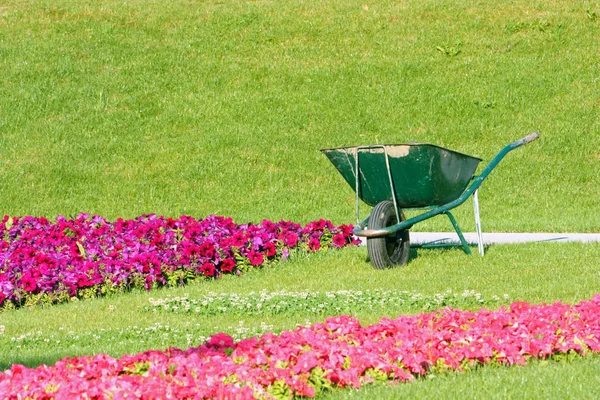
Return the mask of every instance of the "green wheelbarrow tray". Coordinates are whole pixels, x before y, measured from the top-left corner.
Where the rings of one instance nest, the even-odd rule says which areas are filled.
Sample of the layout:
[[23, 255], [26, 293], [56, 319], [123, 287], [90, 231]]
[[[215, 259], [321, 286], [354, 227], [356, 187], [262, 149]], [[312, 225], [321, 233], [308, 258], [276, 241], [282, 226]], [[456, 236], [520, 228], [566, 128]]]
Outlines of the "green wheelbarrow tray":
[[[462, 204], [473, 194], [476, 224], [479, 241], [479, 251], [483, 256], [483, 246], [480, 225], [477, 192], [483, 181], [506, 155], [511, 151], [538, 138], [539, 134], [535, 132], [504, 147], [478, 176], [473, 175], [482, 159], [464, 154], [435, 145], [414, 143], [408, 144], [356, 146], [325, 149], [321, 150], [333, 164], [356, 193], [356, 211], [357, 223], [353, 231], [356, 236], [366, 237], [372, 263], [377, 269], [407, 263], [409, 242], [408, 231], [414, 224], [441, 214], [447, 215], [457, 233], [465, 251], [470, 255], [470, 249], [464, 238], [460, 229], [450, 210]], [[359, 218], [359, 199], [374, 208], [370, 216], [360, 222]], [[427, 209], [425, 212], [409, 219], [405, 219], [402, 209]]]

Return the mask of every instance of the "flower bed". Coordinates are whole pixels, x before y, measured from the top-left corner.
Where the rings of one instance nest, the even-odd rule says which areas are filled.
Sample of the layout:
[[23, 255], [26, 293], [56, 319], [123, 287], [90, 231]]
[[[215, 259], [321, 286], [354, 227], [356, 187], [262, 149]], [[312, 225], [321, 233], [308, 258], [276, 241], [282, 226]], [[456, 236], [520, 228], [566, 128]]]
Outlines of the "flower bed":
[[[445, 292], [432, 295], [425, 295], [413, 292], [392, 290], [341, 290], [322, 293], [309, 291], [297, 292], [280, 291], [275, 293], [264, 290], [247, 294], [221, 293], [210, 292], [196, 298], [189, 298], [188, 295], [155, 299], [149, 298], [150, 305], [144, 309], [153, 312], [182, 313], [206, 316], [219, 315], [259, 316], [274, 315], [284, 315], [293, 316], [302, 313], [322, 315], [354, 314], [358, 312], [371, 312], [384, 309], [388, 312], [408, 307], [425, 311], [437, 309], [447, 306], [458, 308], [497, 305], [500, 300], [500, 296], [493, 296], [488, 300], [479, 293], [466, 290], [460, 294], [454, 293], [449, 289]], [[508, 294], [504, 294], [504, 300], [508, 299]]]
[[437, 312], [382, 320], [374, 325], [362, 327], [354, 317], [344, 316], [329, 318], [324, 322], [275, 335], [268, 333], [260, 337], [234, 342], [230, 336], [222, 333], [212, 336], [204, 345], [186, 350], [171, 349], [124, 356], [118, 359], [102, 354], [91, 357], [66, 358], [51, 366], [41, 366], [32, 370], [16, 364], [0, 375], [0, 391], [8, 399], [27, 398], [168, 398], [289, 398], [295, 396], [313, 396], [320, 391], [332, 387], [356, 387], [377, 381], [405, 381], [434, 372], [468, 369], [481, 364], [525, 364], [528, 358], [545, 358], [571, 353], [600, 352], [600, 294], [591, 299], [573, 306], [560, 303], [533, 306], [527, 303], [515, 302], [507, 309], [467, 312], [447, 308]]
[[111, 223], [101, 217], [82, 214], [73, 220], [60, 217], [53, 223], [44, 218], [5, 216], [0, 224], [0, 308], [41, 303], [57, 303], [75, 297], [90, 297], [131, 288], [150, 289], [157, 286], [178, 286], [195, 279], [217, 278], [223, 274], [238, 274], [251, 268], [265, 266], [288, 257], [291, 251], [316, 251], [326, 247], [342, 247], [353, 243], [351, 226], [333, 226], [330, 221], [321, 220], [302, 226], [295, 223], [282, 221], [277, 224], [266, 220], [259, 224], [236, 224], [230, 219], [213, 215], [199, 220], [185, 216], [175, 219], [145, 215], [133, 220], [120, 219]]

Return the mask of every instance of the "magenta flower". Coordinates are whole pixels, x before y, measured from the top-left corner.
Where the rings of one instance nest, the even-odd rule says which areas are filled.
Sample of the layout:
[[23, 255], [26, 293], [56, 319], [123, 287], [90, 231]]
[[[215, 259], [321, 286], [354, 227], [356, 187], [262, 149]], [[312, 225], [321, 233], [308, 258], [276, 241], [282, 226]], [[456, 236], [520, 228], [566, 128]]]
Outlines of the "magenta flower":
[[298, 236], [295, 232], [288, 231], [285, 235], [283, 241], [285, 245], [286, 246], [291, 248], [296, 246], [298, 242]]
[[343, 247], [346, 243], [346, 238], [341, 234], [337, 234], [332, 237], [333, 244], [334, 242], [335, 247]]
[[316, 238], [311, 238], [308, 244], [308, 246], [311, 251], [315, 251], [319, 250], [321, 246], [320, 241]]
[[67, 297], [80, 296], [84, 289], [88, 295], [92, 288], [100, 296], [107, 285], [125, 290], [135, 287], [148, 290], [166, 285], [175, 273], [182, 284], [196, 275], [218, 277], [220, 272], [230, 273], [236, 270], [237, 259], [259, 267], [266, 260], [287, 259], [291, 249], [297, 249], [300, 242], [305, 244], [313, 251], [320, 247], [316, 243], [326, 230], [334, 237], [333, 247], [343, 242], [337, 235], [343, 235], [344, 245], [352, 243], [347, 226], [335, 227], [328, 221], [318, 221], [305, 226], [285, 221], [276, 222], [264, 221], [260, 224], [236, 224], [229, 218], [210, 216], [204, 219], [182, 216], [176, 219], [146, 214], [132, 220], [119, 219], [112, 223], [99, 216], [80, 215], [70, 220], [59, 215], [53, 223], [42, 217], [3, 217], [0, 228], [0, 308], [8, 301], [17, 306], [33, 301], [59, 301]]

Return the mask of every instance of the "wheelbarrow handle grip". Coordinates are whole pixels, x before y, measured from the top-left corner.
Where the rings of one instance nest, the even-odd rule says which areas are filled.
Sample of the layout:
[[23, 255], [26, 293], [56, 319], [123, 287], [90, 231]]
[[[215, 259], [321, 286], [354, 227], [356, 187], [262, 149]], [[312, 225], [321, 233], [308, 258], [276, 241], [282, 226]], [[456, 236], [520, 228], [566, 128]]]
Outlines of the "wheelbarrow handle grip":
[[537, 132], [533, 132], [523, 138], [525, 144], [529, 143], [539, 138], [539, 133]]

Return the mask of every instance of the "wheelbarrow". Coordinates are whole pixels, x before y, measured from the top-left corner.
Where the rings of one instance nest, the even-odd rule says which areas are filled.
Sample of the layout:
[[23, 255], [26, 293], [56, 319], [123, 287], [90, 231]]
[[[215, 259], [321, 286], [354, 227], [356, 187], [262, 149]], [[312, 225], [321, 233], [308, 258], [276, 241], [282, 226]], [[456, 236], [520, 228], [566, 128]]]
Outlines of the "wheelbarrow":
[[[535, 132], [504, 147], [478, 175], [473, 175], [482, 159], [430, 144], [418, 144], [372, 145], [321, 149], [356, 193], [356, 225], [353, 231], [354, 235], [367, 238], [368, 253], [372, 264], [376, 269], [380, 269], [407, 264], [410, 246], [409, 229], [415, 224], [441, 214], [448, 216], [466, 254], [472, 253], [455, 218], [450, 211], [464, 203], [472, 195], [479, 252], [482, 256], [484, 252], [479, 211], [478, 190], [484, 180], [509, 152], [538, 138], [539, 134]], [[359, 199], [373, 208], [369, 216], [361, 221], [359, 215]], [[421, 209], [422, 213], [407, 219], [403, 212], [407, 209]]]

